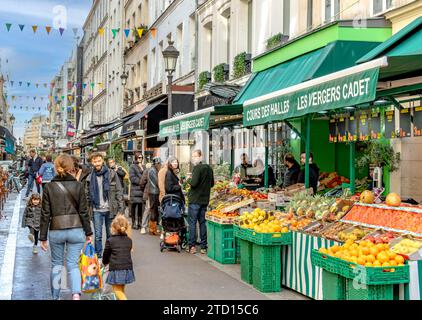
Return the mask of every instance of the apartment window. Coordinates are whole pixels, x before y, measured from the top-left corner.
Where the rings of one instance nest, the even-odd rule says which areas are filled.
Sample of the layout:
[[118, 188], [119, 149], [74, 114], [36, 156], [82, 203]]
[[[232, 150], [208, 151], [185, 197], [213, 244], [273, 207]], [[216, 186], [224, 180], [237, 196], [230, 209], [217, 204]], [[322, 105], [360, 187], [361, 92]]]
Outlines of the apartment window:
[[339, 18], [340, 4], [340, 0], [325, 0], [325, 22], [329, 22], [335, 20]]
[[253, 0], [249, 0], [248, 3], [248, 30], [247, 43], [247, 47], [248, 53], [251, 53], [252, 51], [252, 38], [253, 30], [252, 32], [253, 18]]
[[373, 13], [374, 15], [385, 11], [393, 7], [393, 0], [373, 0]]
[[290, 0], [284, 0], [283, 3], [283, 34], [285, 35], [289, 35], [290, 33]]

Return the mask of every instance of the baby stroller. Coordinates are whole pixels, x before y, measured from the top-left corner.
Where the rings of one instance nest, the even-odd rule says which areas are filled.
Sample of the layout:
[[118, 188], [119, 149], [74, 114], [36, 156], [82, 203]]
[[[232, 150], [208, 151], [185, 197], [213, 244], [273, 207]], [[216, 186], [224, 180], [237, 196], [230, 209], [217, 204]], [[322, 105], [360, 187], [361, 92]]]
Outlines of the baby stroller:
[[179, 196], [170, 194], [163, 197], [160, 208], [161, 212], [161, 223], [164, 235], [164, 239], [160, 243], [160, 250], [162, 253], [164, 249], [171, 250], [177, 250], [179, 253], [187, 247], [186, 225], [184, 217], [184, 205], [183, 201]]

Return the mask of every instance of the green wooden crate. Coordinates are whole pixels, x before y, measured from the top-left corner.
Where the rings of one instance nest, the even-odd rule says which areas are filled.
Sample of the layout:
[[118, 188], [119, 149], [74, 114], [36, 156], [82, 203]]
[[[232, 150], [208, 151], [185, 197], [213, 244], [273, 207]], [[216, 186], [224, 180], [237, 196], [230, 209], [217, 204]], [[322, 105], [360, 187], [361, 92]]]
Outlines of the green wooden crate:
[[332, 273], [324, 270], [322, 272], [322, 282], [323, 300], [346, 300], [346, 278], [343, 277], [337, 274]]
[[245, 282], [251, 284], [252, 284], [253, 264], [252, 243], [242, 239], [239, 239], [240, 247], [240, 253], [241, 275], [241, 279]]
[[281, 246], [265, 246], [253, 244], [252, 255], [253, 253], [253, 286], [262, 292], [279, 292], [281, 289]]
[[236, 264], [236, 254], [235, 239], [234, 234], [233, 225], [227, 224], [221, 224], [207, 220], [208, 249], [208, 257], [222, 264]]

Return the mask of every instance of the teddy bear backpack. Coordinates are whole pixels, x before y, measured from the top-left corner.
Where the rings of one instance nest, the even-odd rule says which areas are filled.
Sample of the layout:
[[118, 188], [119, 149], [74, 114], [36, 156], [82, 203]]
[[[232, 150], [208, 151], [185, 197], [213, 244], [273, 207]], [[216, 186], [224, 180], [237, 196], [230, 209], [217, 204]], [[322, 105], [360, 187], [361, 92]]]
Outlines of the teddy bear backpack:
[[93, 245], [89, 241], [84, 247], [81, 255], [79, 259], [79, 268], [81, 273], [82, 283], [82, 293], [93, 293], [97, 291], [102, 289], [103, 284], [99, 261]]

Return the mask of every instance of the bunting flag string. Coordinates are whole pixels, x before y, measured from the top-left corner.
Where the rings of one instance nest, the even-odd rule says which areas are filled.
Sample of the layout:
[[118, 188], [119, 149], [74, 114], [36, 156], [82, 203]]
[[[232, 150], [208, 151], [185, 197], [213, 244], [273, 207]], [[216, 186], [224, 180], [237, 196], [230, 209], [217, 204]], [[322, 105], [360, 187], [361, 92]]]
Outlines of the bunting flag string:
[[25, 26], [26, 25], [19, 24], [19, 27], [22, 32], [23, 30]]
[[12, 24], [10, 23], [6, 23], [6, 27], [8, 32], [10, 32], [10, 31]]
[[50, 26], [46, 26], [45, 28], [48, 35], [50, 34], [52, 27]]
[[138, 28], [137, 31], [140, 38], [141, 38], [143, 33], [144, 29]]
[[127, 39], [130, 33], [130, 29], [125, 29], [124, 32]]

